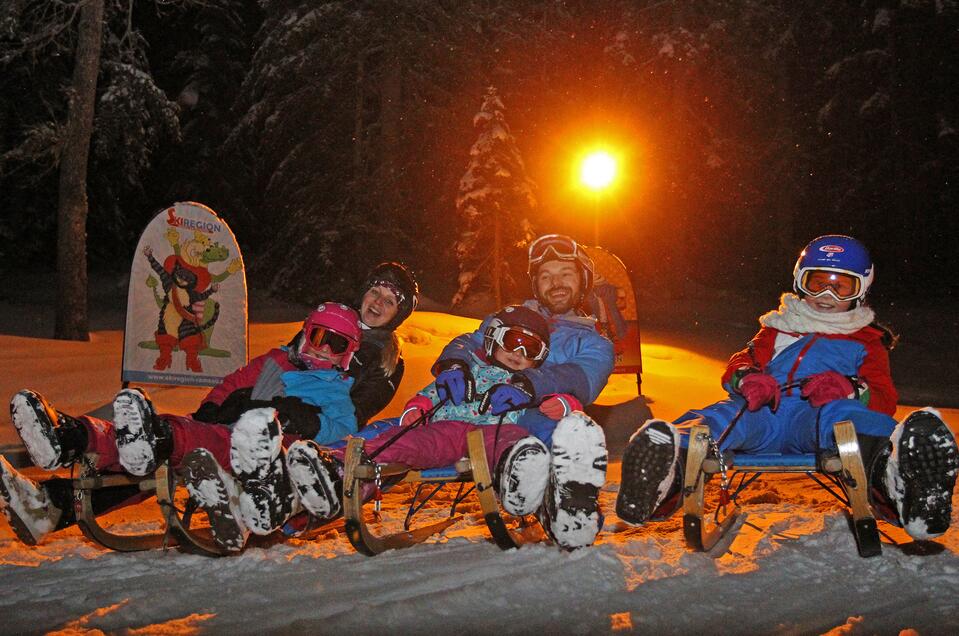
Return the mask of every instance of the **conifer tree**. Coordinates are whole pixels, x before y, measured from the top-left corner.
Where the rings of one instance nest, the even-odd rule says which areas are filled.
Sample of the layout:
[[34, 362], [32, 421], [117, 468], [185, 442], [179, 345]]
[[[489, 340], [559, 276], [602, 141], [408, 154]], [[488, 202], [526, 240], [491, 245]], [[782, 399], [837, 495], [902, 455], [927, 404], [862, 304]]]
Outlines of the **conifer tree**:
[[524, 263], [521, 250], [532, 237], [532, 230], [528, 217], [537, 204], [534, 193], [535, 184], [527, 175], [522, 157], [505, 118], [505, 108], [495, 87], [490, 86], [485, 93], [480, 111], [475, 115], [473, 123], [479, 134], [470, 151], [470, 161], [460, 183], [456, 206], [464, 228], [455, 246], [459, 266], [458, 289], [451, 302], [455, 306], [462, 303], [467, 294], [488, 291], [498, 307], [503, 305], [505, 295], [515, 279], [512, 270]]

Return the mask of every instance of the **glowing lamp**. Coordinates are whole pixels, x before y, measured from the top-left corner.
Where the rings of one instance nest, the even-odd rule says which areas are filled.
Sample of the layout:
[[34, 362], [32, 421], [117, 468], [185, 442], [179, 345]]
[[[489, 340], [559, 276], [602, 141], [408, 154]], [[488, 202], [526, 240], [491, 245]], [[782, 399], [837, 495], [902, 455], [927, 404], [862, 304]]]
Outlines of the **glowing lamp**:
[[590, 154], [584, 159], [581, 165], [580, 176], [581, 182], [588, 188], [594, 190], [601, 190], [608, 187], [612, 183], [616, 176], [617, 170], [617, 164], [615, 158], [605, 151], [598, 151]]

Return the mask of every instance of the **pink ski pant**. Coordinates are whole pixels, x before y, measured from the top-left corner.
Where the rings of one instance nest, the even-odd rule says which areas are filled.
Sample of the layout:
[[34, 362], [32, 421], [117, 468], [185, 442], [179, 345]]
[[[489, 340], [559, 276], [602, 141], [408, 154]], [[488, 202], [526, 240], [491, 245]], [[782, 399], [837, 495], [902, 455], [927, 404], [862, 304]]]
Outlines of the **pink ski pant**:
[[[210, 451], [221, 466], [228, 471], [232, 471], [230, 464], [230, 442], [231, 430], [228, 426], [197, 421], [187, 416], [164, 414], [160, 416], [170, 425], [173, 436], [173, 450], [170, 459], [171, 466], [178, 467], [186, 454], [197, 448], [204, 448]], [[97, 470], [107, 472], [125, 472], [119, 460], [114, 427], [112, 422], [87, 416], [82, 416], [88, 435], [87, 451], [98, 454]], [[300, 438], [298, 436], [284, 435], [283, 444], [284, 448]]]
[[[485, 450], [491, 468], [495, 468], [502, 454], [520, 439], [529, 436], [528, 430], [518, 425], [506, 424], [499, 426], [498, 438], [496, 425], [477, 425], [459, 421], [435, 421], [403, 433], [399, 438], [374, 458], [377, 463], [398, 463], [418, 469], [437, 468], [448, 466], [468, 455], [467, 434], [477, 428], [483, 432]], [[367, 441], [364, 446], [365, 452], [370, 456], [404, 429], [392, 428]], [[345, 449], [332, 450], [333, 456], [342, 461]]]

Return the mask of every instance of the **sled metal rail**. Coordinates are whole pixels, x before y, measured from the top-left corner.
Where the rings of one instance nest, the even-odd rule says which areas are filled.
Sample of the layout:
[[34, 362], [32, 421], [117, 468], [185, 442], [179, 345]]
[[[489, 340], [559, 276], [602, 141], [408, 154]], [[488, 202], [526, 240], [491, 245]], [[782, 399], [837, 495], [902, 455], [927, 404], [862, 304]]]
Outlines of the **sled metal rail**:
[[[838, 449], [838, 456], [809, 454], [779, 455], [724, 454], [722, 464], [717, 456], [710, 454], [710, 432], [706, 425], [696, 425], [690, 432], [682, 496], [684, 537], [688, 548], [697, 551], [711, 551], [728, 533], [741, 513], [738, 503], [739, 494], [763, 475], [769, 473], [799, 473], [807, 476], [847, 507], [859, 555], [867, 558], [881, 554], [881, 543], [876, 522], [868, 502], [868, 483], [853, 425], [849, 420], [834, 424], [834, 433]], [[720, 490], [720, 501], [713, 513], [705, 516], [705, 484], [710, 478], [722, 473], [723, 464], [731, 476], [727, 482], [728, 501], [723, 502], [723, 489]], [[732, 482], [737, 479], [739, 483], [733, 487]]]
[[[357, 437], [349, 439], [345, 452], [343, 501], [346, 535], [357, 552], [372, 556], [388, 550], [411, 547], [446, 529], [461, 519], [462, 515], [456, 515], [456, 509], [469, 494], [475, 491], [479, 500], [485, 522], [495, 543], [503, 550], [517, 547], [524, 542], [522, 535], [511, 530], [504, 519], [495, 496], [481, 431], [475, 430], [467, 435], [469, 456], [448, 467], [435, 469], [415, 470], [401, 464], [371, 464], [363, 462], [364, 439]], [[376, 481], [384, 482], [416, 484], [416, 491], [409, 506], [403, 530], [381, 535], [368, 523], [364, 511], [365, 494]], [[411, 527], [414, 516], [444, 487], [456, 483], [458, 488], [446, 519], [416, 528]], [[427, 488], [431, 491], [423, 497], [422, 492]]]

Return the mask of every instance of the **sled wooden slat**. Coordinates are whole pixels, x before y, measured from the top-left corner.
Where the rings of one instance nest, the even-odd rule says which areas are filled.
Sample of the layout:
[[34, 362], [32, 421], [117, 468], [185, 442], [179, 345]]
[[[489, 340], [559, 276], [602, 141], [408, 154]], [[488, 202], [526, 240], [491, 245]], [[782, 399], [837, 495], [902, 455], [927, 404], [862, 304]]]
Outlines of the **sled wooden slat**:
[[156, 481], [153, 476], [137, 477], [124, 474], [109, 474], [103, 475], [93, 472], [86, 476], [82, 476], [73, 480], [73, 484], [75, 488], [84, 489], [94, 489], [106, 487], [129, 485], [137, 484], [142, 491], [153, 490], [156, 486]]
[[[813, 479], [817, 484], [849, 507], [852, 527], [860, 557], [876, 556], [882, 552], [877, 525], [868, 502], [868, 480], [865, 473], [853, 423], [849, 421], [835, 423], [833, 430], [840, 455], [818, 458], [813, 454], [777, 455], [729, 455], [726, 461], [729, 480], [736, 476], [742, 477], [741, 484], [732, 495], [725, 516], [715, 515], [715, 522], [708, 530], [704, 512], [705, 500], [704, 490], [706, 481], [720, 471], [718, 459], [709, 455], [709, 428], [703, 424], [691, 428], [687, 452], [683, 496], [683, 509], [684, 537], [689, 548], [698, 551], [710, 551], [730, 529], [740, 512], [736, 500], [738, 494], [756, 478], [767, 473], [802, 473]], [[843, 489], [845, 500], [817, 475]]]
[[524, 542], [514, 535], [506, 525], [502, 516], [492, 483], [492, 477], [487, 458], [482, 431], [474, 430], [467, 434], [468, 446], [473, 476], [485, 521], [493, 539], [497, 546], [504, 550], [515, 548]]
[[834, 432], [843, 468], [840, 480], [848, 498], [852, 520], [852, 526], [860, 556], [865, 557], [881, 555], [881, 542], [876, 522], [868, 501], [868, 479], [866, 475], [854, 427], [851, 421], [843, 421], [835, 425]]
[[112, 532], [102, 527], [93, 511], [92, 502], [93, 490], [100, 487], [104, 477], [108, 477], [109, 485], [130, 485], [142, 482], [155, 483], [152, 478], [139, 478], [122, 475], [100, 476], [90, 467], [94, 465], [95, 459], [91, 462], [84, 462], [79, 478], [73, 480], [74, 505], [77, 522], [82, 534], [92, 541], [113, 550], [124, 552], [140, 551], [159, 548], [175, 544], [165, 529], [160, 532], [133, 535], [129, 535]]
[[704, 514], [705, 496], [705, 484], [710, 475], [702, 469], [709, 450], [709, 429], [704, 425], [696, 425], [690, 432], [682, 494], [683, 500], [683, 519], [684, 537], [688, 547], [696, 551], [709, 551], [723, 538], [738, 517], [739, 510], [735, 502], [730, 502], [723, 517], [712, 524], [708, 522]]

